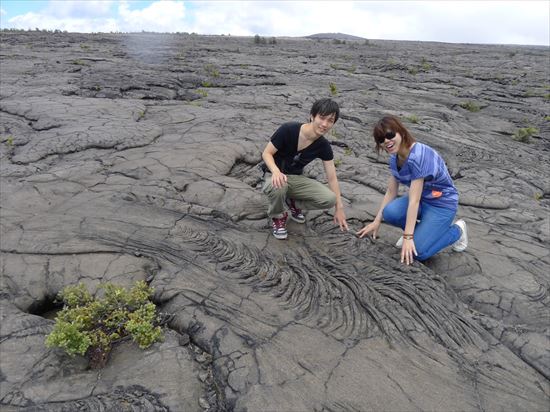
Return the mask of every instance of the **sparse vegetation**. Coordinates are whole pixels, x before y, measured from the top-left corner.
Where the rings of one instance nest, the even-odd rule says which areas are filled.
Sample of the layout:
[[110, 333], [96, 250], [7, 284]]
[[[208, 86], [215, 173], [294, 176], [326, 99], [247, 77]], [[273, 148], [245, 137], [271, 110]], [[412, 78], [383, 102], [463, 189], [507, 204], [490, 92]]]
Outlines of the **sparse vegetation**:
[[254, 37], [254, 44], [260, 45], [265, 44], [267, 44], [267, 40], [263, 37], [262, 37], [257, 34]]
[[331, 95], [336, 96], [338, 93], [337, 87], [335, 83], [331, 82], [329, 83], [329, 87]]
[[271, 37], [268, 41], [265, 37], [259, 36], [257, 33], [254, 37], [254, 44], [261, 45], [270, 44], [272, 45], [277, 44], [277, 40], [276, 37]]
[[550, 115], [549, 117], [548, 115], [544, 117], [545, 122], [546, 121], [550, 121]]
[[208, 92], [206, 90], [198, 89], [196, 91], [197, 95], [198, 93], [201, 97], [206, 98], [208, 96]]
[[544, 196], [543, 197], [543, 193], [539, 192], [535, 192], [534, 197], [536, 201], [538, 201], [542, 200]]
[[406, 116], [405, 119], [412, 123], [416, 124], [420, 121], [418, 116], [414, 114], [408, 116]]
[[418, 74], [418, 69], [415, 67], [410, 67], [407, 69], [409, 74], [415, 75]]
[[342, 159], [338, 158], [339, 159], [335, 159], [334, 162], [336, 168], [338, 168], [342, 163]]
[[472, 101], [466, 101], [468, 102], [464, 102], [460, 103], [460, 107], [471, 112], [479, 112], [480, 110], [480, 106], [476, 103]]
[[76, 65], [87, 66], [88, 64], [84, 61], [80, 59], [77, 59], [72, 61], [72, 64]]
[[13, 147], [14, 143], [14, 139], [13, 136], [9, 135], [6, 139], [6, 143], [9, 147]]
[[518, 129], [514, 134], [513, 137], [514, 140], [524, 143], [529, 143], [531, 137], [540, 132], [537, 128], [530, 126], [527, 127]]
[[204, 68], [208, 75], [215, 78], [218, 78], [220, 75], [219, 69], [213, 64], [209, 64], [211, 63], [204, 65]]
[[202, 87], [209, 88], [214, 86], [211, 82], [207, 81], [202, 81], [201, 84]]
[[350, 147], [346, 147], [344, 150], [344, 154], [347, 156], [349, 156], [353, 154], [353, 152], [351, 148]]
[[126, 337], [131, 337], [143, 350], [156, 342], [162, 340], [163, 336], [157, 318], [155, 305], [150, 301], [153, 291], [144, 281], [140, 281], [130, 290], [108, 283], [102, 286], [104, 293], [103, 298], [93, 297], [83, 284], [68, 286], [58, 295], [64, 304], [63, 308], [57, 315], [53, 330], [46, 338], [46, 347], [59, 347], [71, 356], [86, 354], [90, 362], [90, 367], [96, 369], [105, 366], [112, 346]]
[[425, 57], [422, 57], [421, 63], [423, 70], [428, 71], [432, 68], [431, 64], [429, 63]]

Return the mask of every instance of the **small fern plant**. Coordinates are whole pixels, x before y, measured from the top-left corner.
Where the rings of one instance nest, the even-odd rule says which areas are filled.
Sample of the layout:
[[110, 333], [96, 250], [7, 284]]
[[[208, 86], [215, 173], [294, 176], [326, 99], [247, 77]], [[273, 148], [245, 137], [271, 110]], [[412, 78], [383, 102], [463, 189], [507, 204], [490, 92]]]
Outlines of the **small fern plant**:
[[71, 356], [78, 355], [87, 355], [91, 369], [104, 368], [113, 345], [130, 336], [143, 350], [164, 337], [159, 324], [155, 305], [150, 301], [153, 291], [144, 281], [138, 281], [130, 290], [108, 283], [100, 286], [104, 292], [101, 298], [93, 297], [83, 284], [65, 287], [58, 297], [63, 303], [63, 308], [57, 315], [53, 330], [46, 338], [46, 347], [59, 347]]

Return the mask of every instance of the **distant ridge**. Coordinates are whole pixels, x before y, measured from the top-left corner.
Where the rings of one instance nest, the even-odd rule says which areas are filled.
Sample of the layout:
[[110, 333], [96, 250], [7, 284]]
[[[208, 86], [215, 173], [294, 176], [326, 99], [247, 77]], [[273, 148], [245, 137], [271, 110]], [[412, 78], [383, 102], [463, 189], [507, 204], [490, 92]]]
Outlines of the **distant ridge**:
[[365, 38], [351, 35], [343, 33], [319, 33], [317, 34], [310, 35], [304, 37], [308, 38], [319, 39], [342, 40], [365, 40]]

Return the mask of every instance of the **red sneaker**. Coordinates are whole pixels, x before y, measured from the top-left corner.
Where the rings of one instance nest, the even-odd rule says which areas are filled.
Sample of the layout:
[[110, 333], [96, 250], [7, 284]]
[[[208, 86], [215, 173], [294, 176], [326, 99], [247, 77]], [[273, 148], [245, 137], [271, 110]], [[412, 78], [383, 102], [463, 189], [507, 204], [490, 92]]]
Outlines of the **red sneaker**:
[[272, 228], [273, 228], [272, 232], [274, 237], [278, 239], [286, 239], [288, 235], [286, 227], [287, 217], [288, 219], [288, 213], [286, 212], [285, 211], [281, 218], [272, 218]]
[[288, 206], [291, 213], [290, 218], [298, 223], [305, 223], [306, 220], [304, 214], [303, 214], [301, 209], [296, 207], [294, 199], [290, 199], [288, 197], [285, 201], [286, 205]]

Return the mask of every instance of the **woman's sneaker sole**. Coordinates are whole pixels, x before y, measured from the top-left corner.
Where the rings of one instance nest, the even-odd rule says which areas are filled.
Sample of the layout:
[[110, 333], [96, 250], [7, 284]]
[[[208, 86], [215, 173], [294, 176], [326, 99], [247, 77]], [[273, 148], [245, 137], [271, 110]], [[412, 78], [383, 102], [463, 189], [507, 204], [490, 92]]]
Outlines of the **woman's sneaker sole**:
[[467, 248], [468, 244], [468, 237], [466, 223], [464, 220], [460, 219], [455, 222], [455, 223], [461, 230], [461, 235], [459, 239], [453, 244], [452, 249], [456, 252], [461, 252], [465, 250]]

